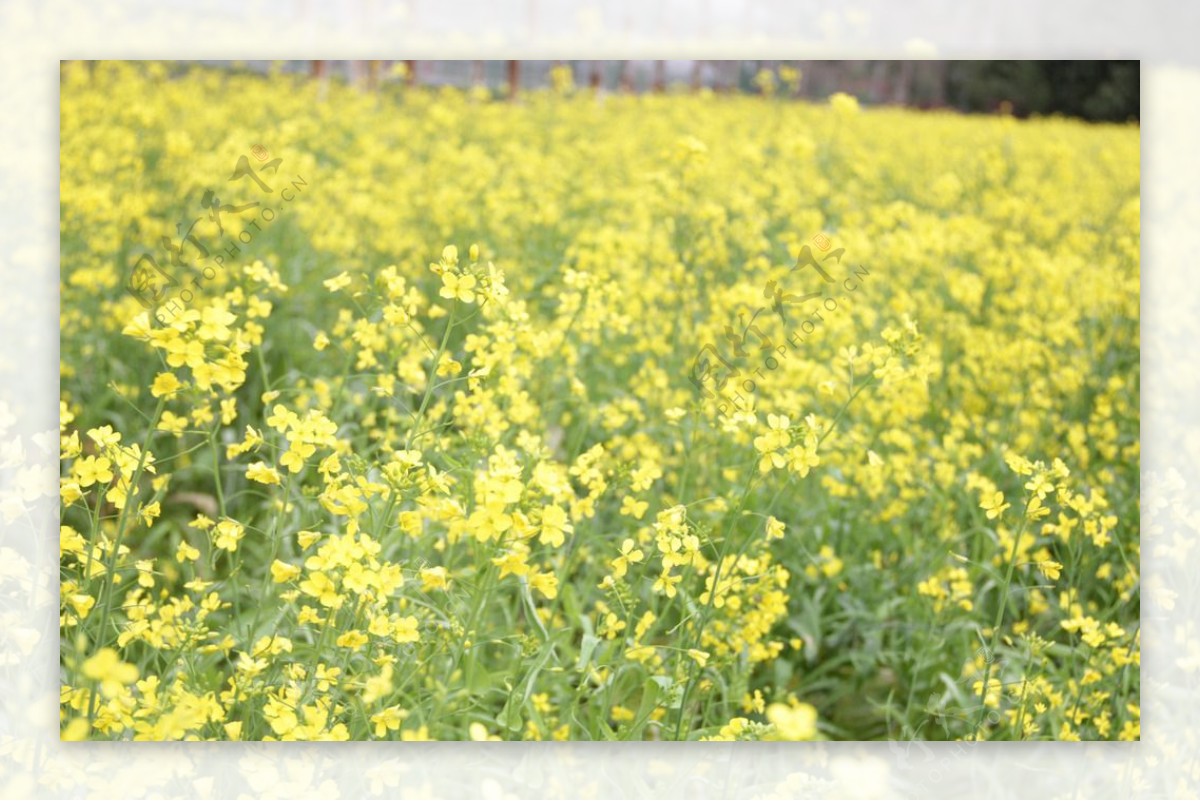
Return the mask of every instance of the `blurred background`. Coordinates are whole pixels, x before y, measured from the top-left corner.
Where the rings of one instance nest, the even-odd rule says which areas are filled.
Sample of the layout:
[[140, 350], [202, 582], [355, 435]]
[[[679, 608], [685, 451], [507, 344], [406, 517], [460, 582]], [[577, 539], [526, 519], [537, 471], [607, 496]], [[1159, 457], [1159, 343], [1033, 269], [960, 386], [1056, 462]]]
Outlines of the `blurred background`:
[[371, 89], [390, 81], [437, 86], [480, 87], [511, 94], [548, 85], [568, 74], [574, 86], [628, 92], [699, 91], [765, 93], [821, 100], [836, 91], [851, 94], [865, 104], [889, 104], [927, 109], [950, 108], [965, 112], [1005, 112], [1019, 116], [1059, 114], [1094, 121], [1132, 122], [1140, 119], [1140, 72], [1138, 60], [991, 60], [969, 61], [931, 60], [647, 60], [371, 61], [334, 61], [234, 62], [233, 67], [263, 71], [272, 68], [309, 73], [315, 78], [344, 80]]

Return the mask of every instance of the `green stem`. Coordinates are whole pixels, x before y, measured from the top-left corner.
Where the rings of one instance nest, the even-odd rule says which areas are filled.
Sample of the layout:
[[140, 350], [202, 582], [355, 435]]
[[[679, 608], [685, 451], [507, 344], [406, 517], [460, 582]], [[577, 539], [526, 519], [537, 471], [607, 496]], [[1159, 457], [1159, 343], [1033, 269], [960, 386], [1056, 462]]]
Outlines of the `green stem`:
[[278, 515], [274, 518], [269, 535], [270, 543], [270, 553], [267, 560], [261, 592], [250, 627], [247, 633], [247, 641], [252, 642], [254, 634], [257, 629], [262, 612], [266, 605], [266, 599], [272, 581], [271, 572], [271, 567], [277, 555], [280, 536], [279, 532], [280, 522], [287, 512], [292, 476], [289, 474], [283, 489], [282, 505]]
[[437, 371], [441, 358], [447, 347], [450, 335], [454, 325], [454, 320], [459, 301], [455, 301], [451, 309], [445, 330], [437, 352], [434, 356], [427, 382], [427, 386], [421, 403], [414, 417], [413, 423], [406, 438], [405, 450], [410, 447], [413, 437], [413, 433], [422, 421], [433, 392]]
[[[749, 480], [738, 504], [730, 518], [721, 546], [713, 574], [713, 584], [694, 634], [689, 649], [698, 648], [702, 638], [703, 631], [709, 621], [716, 596], [720, 588], [719, 583], [722, 569], [732, 537], [733, 530], [739, 515], [745, 504], [758, 477], [757, 472]], [[676, 742], [687, 734], [684, 728], [687, 702], [698, 674], [698, 666], [690, 665], [688, 671], [688, 679], [681, 700], [675, 735]]]
[[975, 729], [975, 740], [978, 741], [979, 732], [987, 713], [987, 695], [992, 665], [995, 660], [996, 649], [999, 643], [1000, 629], [1008, 602], [1008, 595], [1016, 565], [1016, 556], [1020, 541], [1028, 522], [1028, 512], [1029, 504], [1027, 500], [1022, 515], [1022, 522], [1015, 536], [1010, 550], [1005, 578], [1001, 591], [997, 612], [994, 620], [988, 652], [985, 661], [985, 671], [980, 693], [981, 706]]
[[[166, 402], [166, 396], [162, 396], [158, 401], [146, 434], [143, 440], [139, 457], [118, 522], [118, 527], [110, 554], [101, 592], [103, 598], [100, 625], [95, 638], [95, 645], [92, 651], [93, 657], [103, 646], [111, 615], [113, 584], [113, 579], [119, 552], [129, 519], [131, 509], [136, 511], [140, 488], [139, 484], [149, 450], [149, 445], [154, 435]], [[95, 680], [89, 688], [88, 723], [90, 728], [94, 722], [98, 699]]]

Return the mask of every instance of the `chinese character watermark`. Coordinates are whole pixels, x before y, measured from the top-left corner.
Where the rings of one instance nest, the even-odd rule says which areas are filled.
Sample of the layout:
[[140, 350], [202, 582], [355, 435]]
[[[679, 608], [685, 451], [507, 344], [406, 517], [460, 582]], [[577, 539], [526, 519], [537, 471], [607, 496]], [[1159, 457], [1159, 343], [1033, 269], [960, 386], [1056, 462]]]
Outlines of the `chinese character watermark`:
[[[832, 249], [832, 241], [824, 234], [818, 234], [810, 241], [823, 255], [819, 258], [808, 244], [803, 246], [789, 275], [810, 267], [822, 283], [820, 289], [810, 292], [792, 292], [775, 280], [766, 280], [761, 297], [770, 303], [753, 310], [738, 310], [736, 325], [724, 325], [724, 338], [731, 353], [727, 358], [713, 343], [705, 343], [697, 353], [687, 375], [689, 381], [704, 397], [716, 400], [718, 411], [741, 410], [758, 388], [754, 377], [763, 378], [766, 372], [774, 371], [792, 350], [798, 349], [826, 318], [824, 314], [835, 313], [848, 293], [856, 292], [870, 272], [865, 266], [855, 267], [840, 280], [830, 272], [841, 268], [845, 248]], [[759, 323], [759, 315], [764, 313], [769, 317], [778, 316], [787, 336], [780, 343], [766, 334]], [[802, 307], [807, 304], [810, 309], [814, 301], [818, 308], [805, 314]], [[793, 328], [792, 315], [801, 321]]]
[[[193, 290], [214, 279], [218, 271], [225, 268], [227, 259], [233, 259], [276, 219], [279, 213], [309, 185], [299, 173], [288, 183], [280, 185], [278, 173], [283, 158], [271, 158], [268, 149], [258, 143], [249, 151], [262, 166], [255, 168], [245, 154], [239, 157], [226, 183], [246, 181], [266, 197], [241, 203], [227, 203], [212, 189], [205, 189], [199, 206], [208, 213], [175, 225], [175, 237], [164, 235], [161, 239], [160, 261], [153, 249], [139, 249], [126, 277], [125, 290], [161, 322], [166, 323], [195, 298]], [[196, 235], [196, 226], [205, 221], [215, 228], [218, 239], [227, 235], [222, 215], [240, 216], [251, 211], [254, 216], [244, 224], [243, 231], [223, 243], [218, 241], [212, 249]]]

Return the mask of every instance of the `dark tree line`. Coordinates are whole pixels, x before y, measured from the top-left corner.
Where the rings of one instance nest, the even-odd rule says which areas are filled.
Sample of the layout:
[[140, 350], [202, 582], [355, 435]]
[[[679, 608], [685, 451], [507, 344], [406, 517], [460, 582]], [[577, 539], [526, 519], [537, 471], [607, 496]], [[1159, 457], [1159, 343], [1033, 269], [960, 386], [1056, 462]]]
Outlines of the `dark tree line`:
[[950, 63], [947, 73], [946, 98], [950, 104], [965, 111], [994, 111], [1007, 101], [1017, 116], [1060, 114], [1096, 121], [1121, 122], [1140, 119], [1140, 65], [1138, 61], [970, 61]]
[[[1060, 114], [1089, 120], [1120, 122], [1140, 120], [1140, 63], [1132, 60], [1082, 61], [954, 61], [938, 60], [660, 61], [531, 61], [403, 62], [407, 84], [421, 83], [488, 86], [515, 97], [520, 87], [546, 86], [550, 69], [556, 65], [570, 66], [577, 86], [625, 92], [666, 91], [669, 87], [754, 93], [762, 90], [754, 78], [762, 69], [774, 72], [786, 65], [799, 70], [803, 76], [798, 86], [778, 87], [778, 92], [819, 101], [838, 91], [851, 93], [867, 104], [900, 105], [921, 108], [953, 108], [966, 112], [1007, 111], [1017, 116]], [[329, 64], [369, 89], [378, 87], [382, 69], [400, 62], [359, 61], [333, 62], [313, 61], [310, 66], [313, 77], [326, 78]]]

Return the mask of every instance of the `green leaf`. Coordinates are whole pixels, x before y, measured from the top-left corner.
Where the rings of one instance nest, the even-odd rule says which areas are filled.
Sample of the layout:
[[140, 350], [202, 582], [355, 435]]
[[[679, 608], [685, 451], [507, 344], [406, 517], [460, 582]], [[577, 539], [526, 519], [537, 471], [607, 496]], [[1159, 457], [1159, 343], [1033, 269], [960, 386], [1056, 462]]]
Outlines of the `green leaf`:
[[523, 680], [510, 694], [500, 714], [498, 722], [510, 731], [519, 731], [524, 723], [523, 709], [532, 694], [537, 677], [553, 653], [553, 644], [547, 643], [541, 651], [537, 661]]
[[585, 669], [590, 661], [596, 647], [601, 642], [600, 638], [590, 633], [585, 633], [582, 638], [579, 657], [576, 667], [580, 670]]
[[643, 695], [636, 715], [627, 735], [624, 739], [631, 740], [640, 740], [644, 728], [654, 710], [658, 705], [658, 700], [660, 693], [660, 683], [656, 680], [663, 677], [652, 677], [647, 679], [643, 685]]

